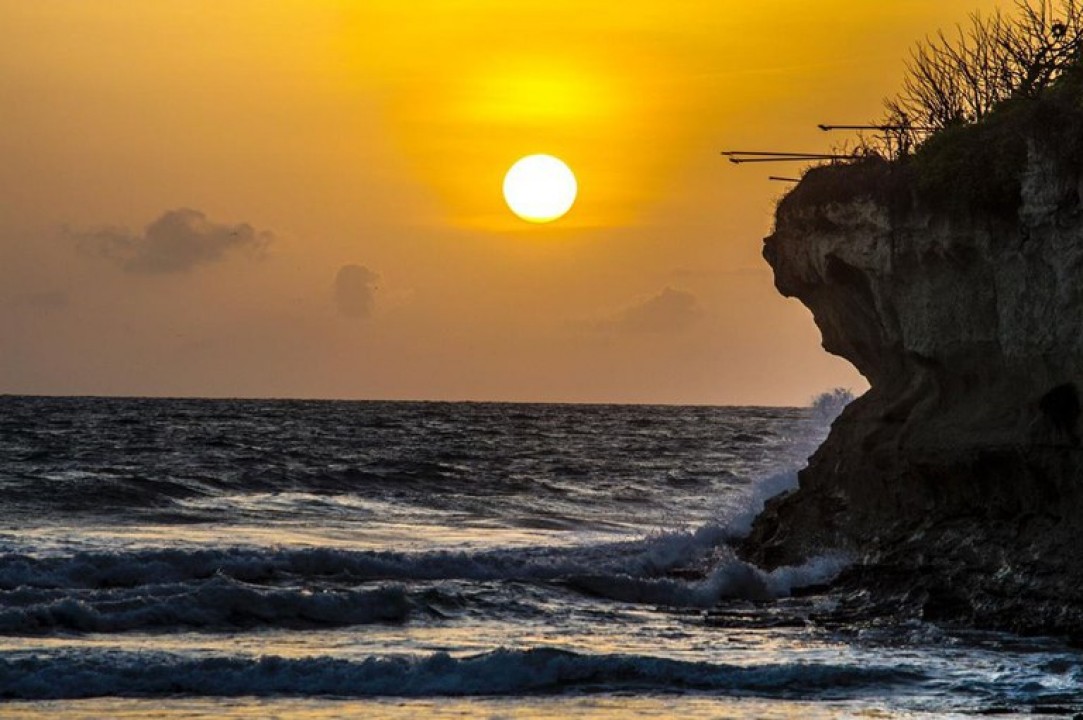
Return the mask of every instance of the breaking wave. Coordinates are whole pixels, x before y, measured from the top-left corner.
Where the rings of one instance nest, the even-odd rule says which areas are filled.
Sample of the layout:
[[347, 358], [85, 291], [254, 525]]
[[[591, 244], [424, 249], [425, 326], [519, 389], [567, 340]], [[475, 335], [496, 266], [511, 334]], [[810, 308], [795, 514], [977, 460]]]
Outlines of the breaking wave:
[[367, 658], [356, 662], [344, 659], [216, 656], [196, 659], [165, 653], [102, 652], [91, 654], [53, 654], [14, 658], [0, 666], [0, 697], [11, 699], [69, 699], [106, 696], [141, 697], [184, 694], [219, 697], [285, 695], [357, 697], [389, 696], [396, 697], [515, 695], [578, 692], [649, 691], [669, 692], [694, 690], [769, 697], [814, 698], [840, 689], [913, 684], [926, 679], [922, 672], [906, 666], [864, 666], [800, 663], [738, 666], [630, 655], [589, 655], [547, 648], [520, 650], [501, 649], [479, 655], [458, 658], [442, 653], [420, 657]]
[[621, 602], [705, 609], [724, 599], [737, 598], [758, 601], [788, 595], [793, 588], [828, 581], [844, 566], [841, 558], [822, 557], [804, 565], [765, 572], [737, 559], [725, 543], [728, 535], [717, 527], [686, 533], [663, 533], [640, 541], [568, 548], [529, 548], [469, 553], [442, 551], [423, 553], [370, 552], [333, 549], [285, 549], [151, 550], [38, 558], [12, 554], [0, 556], [0, 634], [21, 635], [58, 631], [109, 632], [171, 628], [225, 629], [261, 626], [304, 627], [406, 622], [416, 615], [442, 618], [442, 608], [472, 601], [445, 589], [423, 584], [444, 581], [531, 583]]
[[295, 628], [404, 622], [417, 608], [426, 608], [435, 590], [414, 597], [399, 586], [383, 587], [370, 590], [314, 590], [253, 586], [222, 575], [205, 582], [148, 586], [131, 590], [103, 589], [73, 595], [69, 592], [28, 588], [0, 593], [0, 634], [34, 634], [55, 631], [69, 631], [105, 633], [182, 627], [209, 630], [229, 630], [258, 626], [271, 626]]

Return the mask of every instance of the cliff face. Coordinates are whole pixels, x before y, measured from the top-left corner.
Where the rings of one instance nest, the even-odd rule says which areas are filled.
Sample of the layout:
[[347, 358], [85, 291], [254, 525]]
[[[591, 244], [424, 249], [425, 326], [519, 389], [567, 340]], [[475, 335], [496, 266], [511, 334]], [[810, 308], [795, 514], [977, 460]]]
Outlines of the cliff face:
[[1020, 630], [1083, 632], [1083, 449], [1080, 444], [1080, 390], [1083, 386], [1083, 185], [1078, 172], [1032, 140], [1019, 178], [1018, 206], [991, 212], [934, 210], [936, 203], [919, 200], [912, 176], [902, 168], [877, 161], [813, 170], [778, 206], [775, 232], [765, 240], [764, 256], [774, 269], [777, 289], [809, 306], [822, 333], [824, 348], [851, 361], [869, 381], [871, 390], [848, 407], [800, 477], [798, 490], [770, 501], [742, 549], [748, 557], [768, 567], [795, 562], [828, 549], [843, 548], [858, 560], [841, 583], [905, 597], [925, 616]]

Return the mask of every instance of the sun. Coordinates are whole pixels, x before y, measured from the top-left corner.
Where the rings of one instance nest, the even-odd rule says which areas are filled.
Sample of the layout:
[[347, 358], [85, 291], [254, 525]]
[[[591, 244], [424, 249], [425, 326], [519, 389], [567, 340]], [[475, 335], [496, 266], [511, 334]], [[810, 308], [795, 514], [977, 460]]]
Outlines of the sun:
[[576, 178], [568, 165], [554, 156], [543, 154], [525, 156], [513, 164], [506, 174], [503, 185], [504, 197], [510, 209], [520, 218], [533, 223], [547, 223], [558, 219], [567, 213], [575, 201], [578, 189]]

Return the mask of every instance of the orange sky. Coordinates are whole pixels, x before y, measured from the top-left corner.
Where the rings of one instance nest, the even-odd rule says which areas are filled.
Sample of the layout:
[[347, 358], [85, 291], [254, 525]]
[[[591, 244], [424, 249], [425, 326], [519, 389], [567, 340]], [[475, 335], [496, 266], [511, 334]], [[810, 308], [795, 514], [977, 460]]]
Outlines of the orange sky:
[[[799, 405], [829, 386], [865, 387], [848, 363], [824, 354], [808, 312], [776, 294], [760, 251], [781, 186], [767, 181], [764, 168], [730, 166], [717, 155], [721, 148], [823, 150], [832, 142], [815, 124], [871, 120], [901, 79], [903, 58], [912, 42], [993, 2], [792, 0], [732, 1], [446, 0], [110, 0], [0, 0], [0, 393], [250, 396]], [[525, 224], [506, 209], [500, 191], [503, 174], [516, 158], [539, 151], [561, 156], [579, 176], [579, 201], [566, 217], [550, 225]]]

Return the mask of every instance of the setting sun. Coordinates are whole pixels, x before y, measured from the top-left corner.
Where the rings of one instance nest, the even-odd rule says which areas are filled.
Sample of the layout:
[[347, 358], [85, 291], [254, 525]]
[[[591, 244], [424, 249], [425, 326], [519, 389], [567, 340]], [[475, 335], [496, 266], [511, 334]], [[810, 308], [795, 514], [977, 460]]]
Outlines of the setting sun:
[[588, 2], [581, 0], [0, 0], [0, 720], [367, 717], [371, 720], [619, 720], [623, 718], [959, 717], [1083, 715], [1083, 292], [1083, 79], [1083, 0], [720, 0]]
[[575, 201], [578, 188], [575, 176], [569, 167], [561, 160], [550, 155], [537, 154], [522, 158], [511, 167], [505, 177], [503, 187], [504, 197], [511, 210], [522, 219], [535, 223], [546, 223], [558, 219], [567, 213]]

